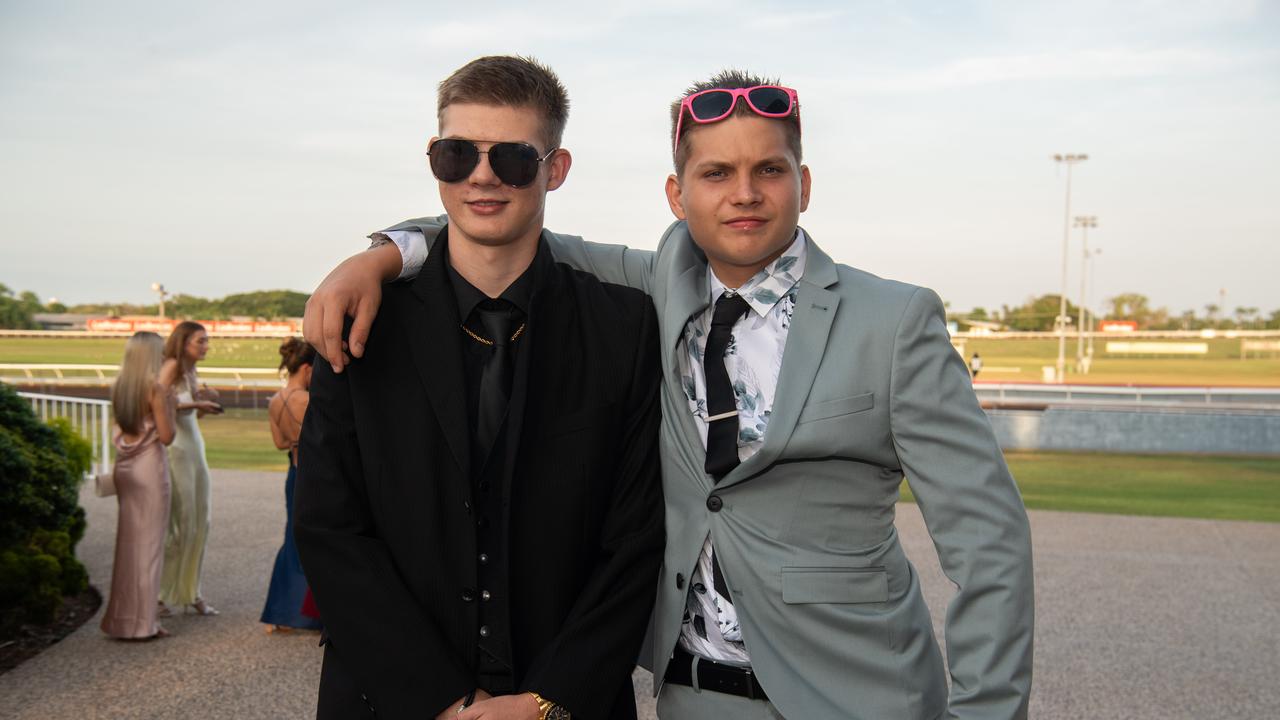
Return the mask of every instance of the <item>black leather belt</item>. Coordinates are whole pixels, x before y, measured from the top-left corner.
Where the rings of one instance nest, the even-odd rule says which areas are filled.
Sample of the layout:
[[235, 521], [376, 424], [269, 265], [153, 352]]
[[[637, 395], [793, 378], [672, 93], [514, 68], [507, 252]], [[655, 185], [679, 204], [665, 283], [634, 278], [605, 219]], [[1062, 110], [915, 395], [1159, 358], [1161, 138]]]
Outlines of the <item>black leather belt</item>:
[[[702, 690], [708, 690], [752, 699], [767, 700], [767, 695], [750, 669], [719, 663], [700, 657], [697, 666], [698, 680], [696, 686]], [[665, 681], [681, 685], [693, 687], [692, 668], [693, 656], [682, 648], [677, 646], [665, 674]]]

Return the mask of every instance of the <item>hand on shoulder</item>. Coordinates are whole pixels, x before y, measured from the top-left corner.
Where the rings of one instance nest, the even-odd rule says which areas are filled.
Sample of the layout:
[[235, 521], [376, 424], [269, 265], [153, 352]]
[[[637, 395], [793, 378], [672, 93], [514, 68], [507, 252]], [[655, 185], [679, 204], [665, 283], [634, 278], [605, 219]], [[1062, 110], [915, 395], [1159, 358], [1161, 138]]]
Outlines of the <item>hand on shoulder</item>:
[[[384, 245], [360, 253], [345, 260], [329, 273], [309, 298], [305, 306], [303, 326], [304, 337], [322, 357], [330, 362], [336, 372], [341, 372], [347, 361], [346, 350], [356, 357], [362, 356], [369, 331], [381, 300], [382, 281], [394, 279], [400, 271], [401, 261], [398, 249], [393, 245]], [[344, 320], [349, 315], [355, 318], [350, 333], [350, 348], [342, 339]]]

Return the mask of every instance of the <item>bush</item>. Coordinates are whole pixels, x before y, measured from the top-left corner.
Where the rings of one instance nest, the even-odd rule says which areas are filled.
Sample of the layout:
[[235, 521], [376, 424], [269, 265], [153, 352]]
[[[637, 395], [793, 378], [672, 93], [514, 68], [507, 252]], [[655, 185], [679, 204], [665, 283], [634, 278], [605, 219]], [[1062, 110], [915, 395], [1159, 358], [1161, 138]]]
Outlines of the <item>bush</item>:
[[28, 403], [11, 388], [0, 382], [0, 637], [9, 637], [22, 623], [46, 623], [52, 621], [64, 595], [75, 595], [87, 587], [87, 572], [73, 553], [85, 530], [85, 514], [78, 502], [79, 485], [91, 464], [91, 447], [62, 419], [46, 425], [36, 418]]

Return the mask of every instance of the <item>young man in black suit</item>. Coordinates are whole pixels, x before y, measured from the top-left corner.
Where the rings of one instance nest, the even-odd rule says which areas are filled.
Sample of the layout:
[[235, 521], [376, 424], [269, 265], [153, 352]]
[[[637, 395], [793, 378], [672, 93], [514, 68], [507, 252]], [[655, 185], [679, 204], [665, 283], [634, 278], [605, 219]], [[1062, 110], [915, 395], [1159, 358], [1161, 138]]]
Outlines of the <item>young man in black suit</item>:
[[[364, 356], [339, 376], [326, 364], [317, 365], [301, 441], [295, 534], [304, 567], [327, 628], [317, 717], [446, 718], [497, 720], [636, 717], [630, 677], [651, 609], [664, 535], [657, 447], [659, 369], [654, 308], [642, 292], [599, 281], [553, 260], [541, 235], [546, 193], [562, 185], [572, 160], [560, 144], [569, 102], [552, 71], [524, 58], [487, 57], [469, 63], [439, 85], [439, 133], [427, 151], [450, 222], [416, 280], [387, 287]], [[409, 222], [383, 236], [393, 243]]]

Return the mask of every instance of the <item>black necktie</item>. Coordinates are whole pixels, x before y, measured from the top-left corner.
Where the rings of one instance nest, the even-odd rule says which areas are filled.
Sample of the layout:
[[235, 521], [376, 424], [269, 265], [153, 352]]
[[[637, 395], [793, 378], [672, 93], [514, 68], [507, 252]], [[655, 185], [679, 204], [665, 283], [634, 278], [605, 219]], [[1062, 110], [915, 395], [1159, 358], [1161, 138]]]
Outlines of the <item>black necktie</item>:
[[705, 471], [718, 481], [738, 464], [737, 440], [739, 429], [735, 395], [724, 361], [724, 354], [730, 340], [733, 325], [750, 309], [748, 303], [739, 295], [725, 293], [716, 303], [704, 355], [704, 366], [707, 394], [707, 417], [708, 426]]
[[[736, 409], [736, 398], [724, 361], [724, 356], [732, 334], [732, 327], [749, 309], [748, 303], [739, 295], [726, 293], [717, 301], [704, 354], [704, 368], [707, 392], [708, 431], [705, 470], [718, 481], [739, 464], [737, 445], [739, 421]], [[713, 586], [725, 603], [733, 603], [714, 550], [712, 556]]]
[[488, 338], [493, 341], [493, 352], [483, 368], [479, 388], [476, 440], [480, 458], [487, 457], [497, 436], [505, 416], [509, 400], [512, 378], [511, 339], [519, 311], [510, 303], [501, 299], [484, 301], [474, 309]]

